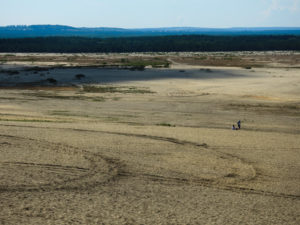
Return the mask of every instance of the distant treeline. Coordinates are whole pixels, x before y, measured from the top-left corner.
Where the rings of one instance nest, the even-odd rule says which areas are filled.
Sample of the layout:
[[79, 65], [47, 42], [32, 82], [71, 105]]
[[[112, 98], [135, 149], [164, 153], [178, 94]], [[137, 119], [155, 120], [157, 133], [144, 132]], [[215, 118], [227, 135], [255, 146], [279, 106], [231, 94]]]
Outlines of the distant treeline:
[[0, 52], [42, 52], [65, 53], [79, 53], [84, 52], [94, 53], [125, 52], [171, 52], [194, 51], [258, 51], [281, 50], [300, 50], [300, 36], [288, 35], [284, 35], [248, 36], [217, 36], [195, 35], [189, 35], [185, 36], [172, 36], [150, 37], [113, 38], [102, 39], [100, 38], [66, 37], [25, 38], [9, 39], [0, 39]]

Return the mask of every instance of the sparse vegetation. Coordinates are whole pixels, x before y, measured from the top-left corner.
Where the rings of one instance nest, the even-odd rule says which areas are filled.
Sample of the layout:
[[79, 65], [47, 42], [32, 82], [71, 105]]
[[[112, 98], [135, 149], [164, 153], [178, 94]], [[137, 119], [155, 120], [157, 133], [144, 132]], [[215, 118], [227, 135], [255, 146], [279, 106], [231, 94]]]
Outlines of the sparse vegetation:
[[53, 78], [48, 78], [47, 81], [52, 84], [56, 84], [57, 82], [57, 80]]
[[27, 68], [23, 71], [32, 72], [36, 72], [45, 71], [49, 71], [50, 69], [51, 68], [41, 67], [29, 67], [31, 68]]
[[176, 127], [177, 126], [167, 123], [160, 123], [155, 125], [160, 126], [172, 127]]
[[53, 120], [39, 119], [16, 119], [4, 118], [0, 118], [0, 121], [18, 122], [32, 122], [47, 123], [62, 123], [71, 122], [69, 121]]
[[83, 74], [78, 74], [74, 76], [76, 77], [75, 78], [79, 80], [85, 77], [85, 75]]
[[101, 96], [92, 97], [81, 95], [58, 95], [58, 94], [54, 92], [50, 92], [38, 91], [39, 92], [25, 93], [24, 94], [24, 95], [37, 97], [40, 98], [60, 99], [63, 100], [85, 100], [99, 102], [103, 102], [107, 99]]
[[208, 68], [206, 69], [200, 69], [200, 71], [209, 72], [207, 73], [212, 72], [212, 70]]
[[118, 101], [122, 98], [118, 97], [113, 97], [112, 100], [114, 101]]
[[155, 93], [145, 88], [132, 87], [122, 86], [107, 86], [109, 85], [101, 86], [97, 86], [85, 85], [87, 86], [83, 86], [83, 92], [98, 93], [138, 93], [142, 94], [149, 93]]
[[99, 102], [104, 102], [105, 100], [105, 98], [103, 97], [94, 97], [93, 96], [92, 101]]
[[146, 68], [144, 67], [150, 66], [153, 68], [168, 68], [170, 64], [167, 60], [166, 60], [162, 58], [156, 57], [153, 59], [146, 59], [148, 58], [142, 59], [130, 59], [132, 60], [127, 59], [126, 63], [123, 64], [124, 66], [129, 68], [131, 70], [137, 70], [142, 71]]
[[145, 70], [145, 66], [143, 65], [138, 65], [136, 66], [130, 66], [130, 68], [128, 68], [132, 71], [144, 71]]

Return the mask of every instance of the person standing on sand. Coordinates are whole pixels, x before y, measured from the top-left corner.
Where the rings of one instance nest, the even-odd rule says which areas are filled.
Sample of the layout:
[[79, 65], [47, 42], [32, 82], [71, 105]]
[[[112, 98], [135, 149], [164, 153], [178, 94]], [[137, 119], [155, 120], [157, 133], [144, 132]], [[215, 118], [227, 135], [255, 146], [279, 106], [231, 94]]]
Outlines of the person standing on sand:
[[238, 127], [238, 129], [241, 129], [241, 123], [240, 119], [237, 123]]

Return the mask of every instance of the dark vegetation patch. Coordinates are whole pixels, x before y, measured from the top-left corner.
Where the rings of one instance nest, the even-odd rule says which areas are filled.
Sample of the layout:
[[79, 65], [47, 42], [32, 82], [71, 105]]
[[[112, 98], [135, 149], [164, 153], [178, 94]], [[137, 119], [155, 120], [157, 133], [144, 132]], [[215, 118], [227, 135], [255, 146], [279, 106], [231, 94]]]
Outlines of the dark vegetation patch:
[[72, 116], [70, 117], [74, 116], [79, 117], [77, 116], [84, 117], [89, 117], [89, 115], [84, 115], [77, 113], [75, 113], [70, 111], [60, 110], [53, 110], [55, 111], [50, 111], [49, 113], [50, 115], [59, 116]]
[[232, 173], [230, 173], [228, 174], [224, 176], [228, 178], [233, 178], [238, 176], [239, 175]]
[[[0, 39], [0, 52], [55, 52], [59, 53], [63, 52], [67, 53], [98, 52], [177, 52], [184, 51], [188, 52], [205, 51], [261, 51], [284, 50], [300, 50], [300, 36], [294, 35], [240, 35], [234, 36], [229, 35], [225, 36], [193, 35], [182, 35], [178, 36], [143, 37], [113, 38], [94, 38], [72, 37], [54, 37], [34, 38]], [[225, 58], [231, 60], [230, 56]]]
[[132, 71], [144, 71], [145, 70], [145, 66], [143, 65], [140, 65], [136, 66], [131, 66], [128, 68]]
[[168, 68], [170, 64], [167, 60], [159, 60], [153, 61], [149, 60], [149, 61], [136, 62], [132, 64], [135, 66], [150, 66], [154, 68]]
[[132, 87], [124, 86], [111, 86], [105, 85], [101, 86], [97, 86], [85, 85], [87, 86], [83, 86], [83, 92], [96, 93], [135, 93], [143, 94], [148, 93], [155, 93], [150, 90], [146, 88], [143, 88], [131, 86]]
[[160, 123], [155, 125], [160, 126], [172, 127], [176, 127], [177, 126], [167, 123]]
[[34, 72], [49, 71], [50, 69], [51, 68], [41, 67], [30, 67], [25, 69], [23, 70], [25, 71], [30, 72]]
[[74, 76], [76, 77], [75, 78], [79, 80], [80, 80], [86, 76], [83, 74], [78, 74]]
[[121, 60], [120, 66], [127, 68], [133, 71], [144, 71], [147, 66], [151, 66], [153, 68], [168, 68], [170, 64], [166, 59], [157, 57], [153, 58], [145, 58], [140, 57], [136, 58], [129, 58], [125, 61], [123, 61]]
[[69, 121], [62, 121], [58, 120], [58, 121], [53, 120], [37, 119], [10, 119], [0, 118], [0, 121], [18, 122], [36, 122], [51, 123], [62, 123], [71, 122]]
[[90, 97], [82, 95], [58, 95], [58, 94], [54, 92], [49, 92], [40, 91], [36, 92], [28, 93], [23, 93], [23, 95], [32, 96], [40, 98], [58, 99], [63, 100], [83, 100], [100, 102], [104, 102], [106, 99], [103, 97], [102, 96]]
[[270, 113], [292, 115], [300, 115], [300, 105], [299, 103], [291, 104], [276, 104], [258, 103], [254, 104], [248, 103], [232, 103], [227, 106], [226, 105], [226, 109], [242, 110], [251, 111], [259, 113]]
[[[227, 54], [225, 52], [201, 53], [168, 53], [154, 52], [141, 55], [131, 54], [120, 54], [121, 59], [114, 54], [98, 55], [81, 54], [74, 57], [63, 54], [51, 55], [15, 55], [8, 58], [0, 54], [0, 61], [2, 60], [18, 62], [26, 62], [30, 59], [36, 62], [56, 62], [55, 66], [40, 67], [38, 66], [26, 68], [20, 71], [30, 72], [37, 74], [43, 71], [47, 74], [50, 72], [46, 70], [59, 69], [70, 69], [99, 68], [128, 69], [141, 71], [148, 67], [157, 68], [166, 68], [173, 62], [190, 65], [207, 66], [223, 66], [238, 67], [247, 69], [257, 67], [279, 67], [273, 64], [275, 62], [279, 63], [281, 67], [290, 68], [299, 68], [298, 65], [300, 61], [300, 54], [296, 52], [274, 52], [270, 53], [248, 52], [239, 52]], [[65, 64], [66, 60], [73, 60], [68, 63], [69, 65]], [[203, 68], [203, 71], [209, 72], [211, 70]]]
[[212, 70], [208, 68], [206, 69], [200, 69], [200, 71], [208, 72], [208, 73], [212, 72]]
[[114, 101], [118, 101], [122, 98], [118, 97], [113, 97], [112, 100]]
[[18, 100], [18, 98], [12, 97], [1, 97], [0, 95], [0, 100]]
[[96, 97], [90, 98], [93, 100], [91, 101], [98, 102], [104, 102], [106, 99], [104, 97], [100, 96], [101, 97]]
[[53, 78], [48, 78], [47, 81], [48, 82], [52, 84], [56, 84], [57, 82], [57, 80]]

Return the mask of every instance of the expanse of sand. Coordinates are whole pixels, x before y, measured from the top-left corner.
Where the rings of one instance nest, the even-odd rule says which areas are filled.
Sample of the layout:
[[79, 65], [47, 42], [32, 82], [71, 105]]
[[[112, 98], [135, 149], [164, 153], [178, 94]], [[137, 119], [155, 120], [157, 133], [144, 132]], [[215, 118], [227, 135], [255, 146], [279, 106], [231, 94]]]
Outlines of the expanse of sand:
[[[133, 71], [114, 68], [102, 68], [92, 67], [82, 68], [68, 67], [37, 71], [24, 69], [24, 63], [3, 63], [0, 67], [0, 172], [0, 224], [264, 224], [300, 224], [300, 69], [295, 65], [256, 67], [248, 69], [236, 67], [220, 67], [182, 64], [173, 60], [170, 68]], [[235, 131], [230, 129], [238, 120], [242, 120], [242, 129]], [[18, 70], [17, 74], [9, 74], [6, 70]], [[85, 75], [78, 79], [77, 74]], [[272, 65], [278, 65], [276, 59]], [[55, 82], [48, 82], [51, 77]]]

